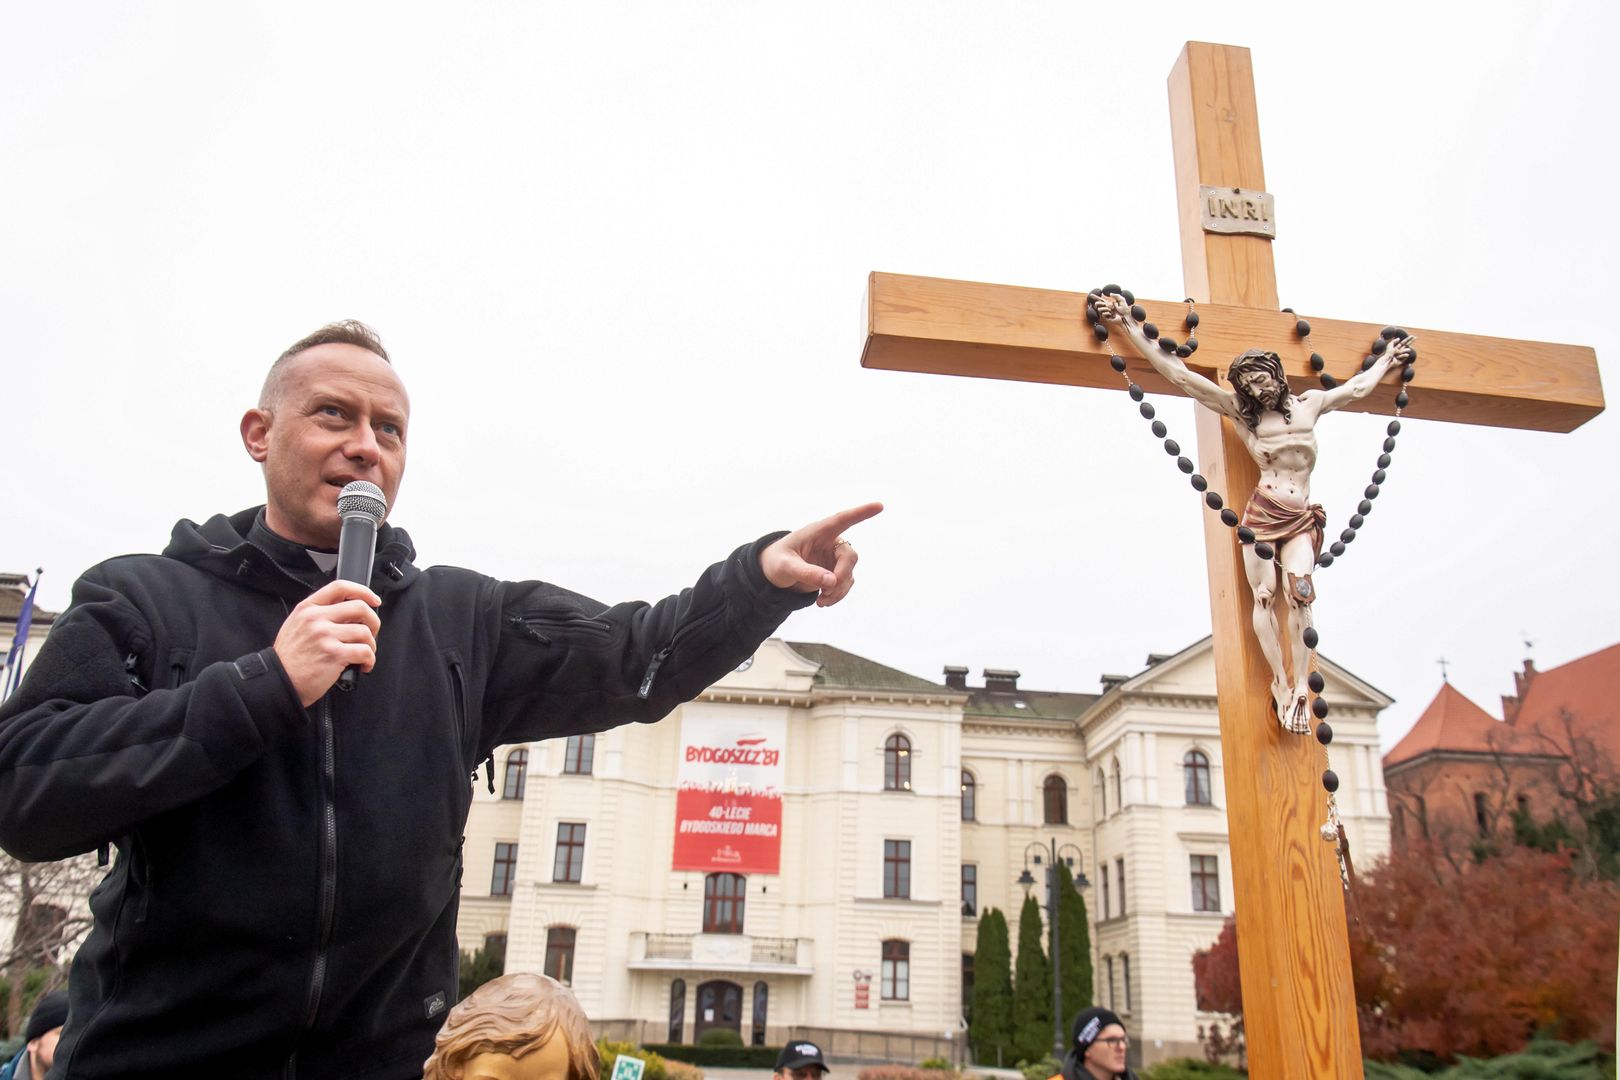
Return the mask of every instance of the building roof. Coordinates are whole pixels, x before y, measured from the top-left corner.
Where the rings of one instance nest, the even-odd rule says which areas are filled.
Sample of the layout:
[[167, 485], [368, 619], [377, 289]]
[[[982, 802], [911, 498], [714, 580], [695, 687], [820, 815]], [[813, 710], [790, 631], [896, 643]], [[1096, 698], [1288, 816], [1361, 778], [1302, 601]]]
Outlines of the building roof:
[[1009, 691], [982, 687], [969, 689], [970, 698], [964, 707], [964, 718], [983, 718], [1074, 721], [1098, 698], [1096, 694], [1030, 690], [1018, 688]]
[[[30, 587], [30, 580], [25, 574], [13, 573], [0, 573], [0, 624], [15, 625]], [[32, 622], [35, 626], [49, 626], [60, 613], [41, 608], [36, 604], [33, 611]], [[8, 648], [10, 643], [9, 636], [0, 648]]]
[[815, 677], [816, 685], [830, 688], [857, 689], [906, 690], [946, 694], [954, 693], [950, 688], [906, 673], [853, 653], [826, 644], [789, 641], [788, 646], [805, 658], [820, 665]]
[[1551, 741], [1559, 751], [1569, 752], [1571, 734], [1591, 740], [1598, 750], [1608, 755], [1610, 765], [1620, 765], [1620, 643], [1540, 673], [1529, 666], [1522, 677], [1518, 706], [1512, 713], [1512, 726], [1530, 736], [1538, 736]]
[[1431, 752], [1442, 751], [1488, 753], [1505, 751], [1517, 734], [1511, 727], [1492, 717], [1448, 682], [1444, 682], [1434, 698], [1408, 732], [1383, 759], [1386, 768]]

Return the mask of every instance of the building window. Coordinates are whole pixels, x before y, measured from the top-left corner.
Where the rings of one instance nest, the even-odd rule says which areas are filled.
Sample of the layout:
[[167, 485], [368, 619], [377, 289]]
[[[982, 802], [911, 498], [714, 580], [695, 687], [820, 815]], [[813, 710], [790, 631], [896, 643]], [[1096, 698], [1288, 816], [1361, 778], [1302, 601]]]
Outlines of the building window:
[[686, 996], [686, 985], [683, 979], [674, 979], [671, 984], [669, 1007], [667, 1043], [680, 1044], [684, 1038], [684, 1008]]
[[1111, 917], [1111, 906], [1110, 901], [1111, 893], [1109, 876], [1107, 872], [1107, 864], [1099, 860], [1102, 908], [1102, 918], [1107, 919]]
[[1043, 786], [1044, 802], [1044, 819], [1046, 825], [1068, 825], [1067, 804], [1067, 786], [1063, 776], [1053, 775], [1046, 779]]
[[528, 758], [528, 750], [520, 748], [512, 751], [507, 755], [502, 793], [503, 800], [520, 800], [524, 799]]
[[911, 744], [909, 738], [895, 733], [886, 740], [884, 753], [885, 759], [885, 772], [884, 789], [894, 791], [911, 791]]
[[574, 928], [562, 926], [554, 926], [547, 929], [546, 948], [543, 973], [566, 985], [571, 985], [571, 979], [574, 966], [574, 955], [576, 932]]
[[764, 981], [757, 981], [754, 986], [751, 1029], [752, 1046], [764, 1046], [766, 1039], [768, 999], [768, 984]]
[[1128, 915], [1127, 906], [1127, 899], [1125, 875], [1125, 863], [1123, 858], [1116, 858], [1115, 865], [1117, 880], [1118, 907], [1120, 916]]
[[746, 889], [746, 880], [745, 876], [729, 873], [716, 873], [705, 876], [704, 892], [703, 933], [741, 934], [743, 930]]
[[1212, 792], [1209, 759], [1202, 751], [1192, 750], [1185, 754], [1183, 760], [1185, 788], [1185, 801], [1187, 805], [1212, 805]]
[[1116, 1004], [1115, 999], [1114, 962], [1113, 957], [1104, 957], [1105, 973], [1105, 982], [1109, 1010], [1114, 1011]]
[[511, 896], [513, 892], [518, 847], [517, 843], [496, 843], [490, 892], [491, 896]]
[[976, 780], [972, 773], [964, 769], [961, 773], [961, 807], [960, 816], [962, 821], [976, 821]]
[[582, 879], [583, 856], [586, 831], [586, 825], [582, 823], [559, 823], [554, 862], [553, 881], [561, 883], [579, 883]]
[[910, 877], [911, 845], [910, 841], [900, 840], [884, 840], [884, 863], [883, 896], [887, 898], [910, 899]]
[[595, 734], [568, 736], [565, 748], [565, 759], [563, 771], [566, 774], [591, 775], [593, 771]]
[[504, 972], [504, 965], [507, 942], [507, 934], [503, 932], [487, 933], [484, 938], [483, 952], [492, 962]]
[[1112, 761], [1112, 774], [1113, 802], [1116, 813], [1123, 808], [1122, 791], [1122, 776], [1120, 764], [1116, 756]]
[[972, 1002], [974, 982], [974, 954], [968, 953], [962, 953], [962, 1017], [964, 1022], [971, 1023], [972, 1015]]
[[901, 940], [886, 940], [882, 943], [881, 994], [882, 1000], [909, 1001], [909, 943]]
[[1489, 834], [1488, 808], [1487, 797], [1484, 793], [1475, 793], [1473, 797], [1474, 814], [1479, 834], [1483, 838]]
[[1217, 912], [1221, 910], [1218, 866], [1216, 856], [1206, 855], [1192, 855], [1190, 857], [1192, 906], [1194, 911]]
[[1130, 956], [1122, 953], [1120, 957], [1122, 967], [1123, 987], [1123, 1011], [1130, 1012], [1132, 1005], [1131, 971]]
[[976, 872], [977, 868], [975, 864], [961, 864], [961, 908], [963, 917], [972, 917], [976, 915], [977, 897], [977, 883]]
[[1096, 802], [1096, 820], [1100, 821], [1107, 817], [1107, 792], [1106, 783], [1103, 771], [1099, 768], [1096, 773], [1094, 784], [1094, 798]]

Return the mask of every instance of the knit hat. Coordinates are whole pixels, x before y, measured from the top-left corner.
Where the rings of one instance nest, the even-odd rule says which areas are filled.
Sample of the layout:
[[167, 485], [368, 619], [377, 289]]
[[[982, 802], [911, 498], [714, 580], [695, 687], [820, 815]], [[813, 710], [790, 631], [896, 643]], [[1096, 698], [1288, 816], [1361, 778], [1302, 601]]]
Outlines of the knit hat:
[[1080, 1071], [1085, 1055], [1103, 1029], [1111, 1025], [1125, 1026], [1114, 1012], [1101, 1007], [1088, 1007], [1075, 1017], [1071, 1032], [1071, 1046], [1062, 1063], [1061, 1073], [1065, 1080], [1081, 1080], [1088, 1075]]
[[69, 998], [66, 990], [58, 990], [39, 998], [25, 1028], [24, 1035], [25, 1041], [31, 1041], [53, 1030], [64, 1026], [69, 1013]]

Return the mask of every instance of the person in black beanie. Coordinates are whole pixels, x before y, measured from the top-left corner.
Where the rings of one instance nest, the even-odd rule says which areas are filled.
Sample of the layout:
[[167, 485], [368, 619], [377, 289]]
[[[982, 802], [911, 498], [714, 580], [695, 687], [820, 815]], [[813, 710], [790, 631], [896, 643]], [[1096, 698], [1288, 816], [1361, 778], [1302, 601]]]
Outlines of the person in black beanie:
[[12, 1060], [0, 1066], [0, 1080], [43, 1080], [53, 1063], [55, 1049], [61, 1030], [67, 1021], [69, 1004], [66, 990], [57, 990], [40, 998], [25, 1027], [24, 1034], [25, 1044]]
[[1123, 1023], [1115, 1013], [1102, 1007], [1090, 1007], [1079, 1013], [1074, 1019], [1071, 1031], [1071, 1046], [1062, 1063], [1061, 1070], [1062, 1080], [1136, 1080], [1136, 1075], [1125, 1065], [1129, 1043]]

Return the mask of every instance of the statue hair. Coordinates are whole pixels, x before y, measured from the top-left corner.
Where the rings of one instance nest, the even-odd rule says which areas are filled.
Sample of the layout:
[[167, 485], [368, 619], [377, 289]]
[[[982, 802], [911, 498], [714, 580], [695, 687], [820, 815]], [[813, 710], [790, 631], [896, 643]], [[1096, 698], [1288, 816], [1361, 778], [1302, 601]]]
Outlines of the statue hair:
[[532, 973], [512, 973], [488, 982], [452, 1008], [435, 1040], [434, 1052], [424, 1065], [424, 1080], [461, 1080], [466, 1062], [482, 1053], [498, 1053], [520, 1058], [543, 1047], [553, 1036], [561, 1036], [567, 1044], [570, 1080], [599, 1080], [600, 1060], [585, 1014], [570, 990], [551, 977]]
[[[1256, 430], [1261, 413], [1272, 409], [1281, 413], [1285, 421], [1291, 419], [1289, 401], [1292, 395], [1285, 377], [1280, 359], [1276, 353], [1252, 348], [1234, 359], [1228, 370], [1227, 379], [1232, 385], [1239, 413], [1252, 431]], [[1271, 374], [1281, 386], [1278, 402], [1275, 406], [1268, 405], [1255, 398], [1237, 383], [1237, 376], [1250, 371], [1261, 371]]]

